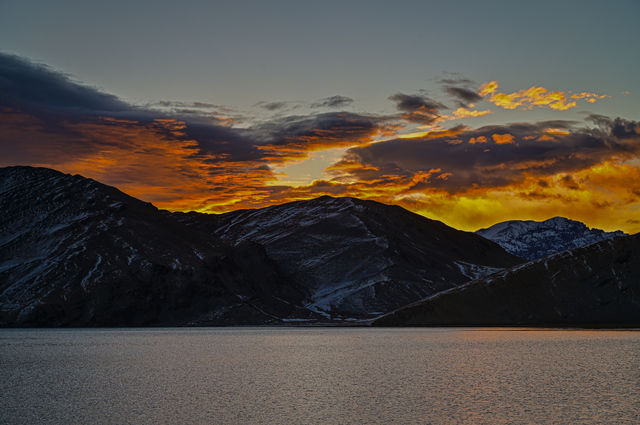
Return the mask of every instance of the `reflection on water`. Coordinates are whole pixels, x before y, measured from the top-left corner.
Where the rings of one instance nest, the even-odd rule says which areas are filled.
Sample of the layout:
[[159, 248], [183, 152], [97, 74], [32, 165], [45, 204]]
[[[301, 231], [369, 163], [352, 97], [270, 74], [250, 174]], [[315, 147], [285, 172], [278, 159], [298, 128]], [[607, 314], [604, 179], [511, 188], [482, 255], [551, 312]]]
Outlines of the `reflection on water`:
[[452, 423], [489, 424], [512, 423], [640, 423], [640, 332], [463, 329], [265, 328], [172, 329], [0, 330], [0, 423], [32, 424], [37, 423], [151, 423]]

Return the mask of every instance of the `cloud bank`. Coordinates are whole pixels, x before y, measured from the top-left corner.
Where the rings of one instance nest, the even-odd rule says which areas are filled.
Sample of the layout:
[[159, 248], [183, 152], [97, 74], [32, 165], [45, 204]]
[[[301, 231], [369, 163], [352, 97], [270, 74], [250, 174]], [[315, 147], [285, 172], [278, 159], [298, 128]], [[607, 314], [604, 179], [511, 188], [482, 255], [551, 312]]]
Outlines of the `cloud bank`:
[[[507, 218], [543, 218], [547, 215], [567, 215], [602, 226], [607, 218], [628, 232], [640, 228], [633, 215], [640, 205], [640, 124], [633, 120], [591, 114], [587, 123], [560, 119], [473, 127], [462, 125], [422, 132], [413, 137], [397, 134], [407, 127], [440, 125], [448, 120], [486, 115], [491, 111], [470, 109], [481, 101], [505, 108], [547, 107], [560, 112], [577, 101], [592, 103], [606, 96], [588, 92], [550, 92], [537, 86], [511, 93], [500, 93], [498, 83], [489, 82], [474, 90], [469, 79], [442, 80], [443, 89], [457, 109], [423, 94], [397, 93], [389, 97], [397, 112], [383, 115], [330, 110], [354, 104], [353, 99], [338, 95], [315, 101], [307, 114], [281, 116], [247, 125], [247, 119], [229, 107], [201, 102], [162, 101], [147, 105], [132, 105], [112, 95], [73, 80], [65, 74], [17, 56], [0, 54], [0, 165], [20, 164], [46, 166], [95, 178], [166, 209], [220, 212], [315, 197], [323, 194], [360, 197], [398, 204], [462, 228], [482, 227]], [[306, 160], [312, 153], [332, 149], [345, 153], [310, 184], [295, 187], [280, 183], [276, 168]], [[278, 112], [286, 109], [285, 101], [258, 104], [265, 110]]]

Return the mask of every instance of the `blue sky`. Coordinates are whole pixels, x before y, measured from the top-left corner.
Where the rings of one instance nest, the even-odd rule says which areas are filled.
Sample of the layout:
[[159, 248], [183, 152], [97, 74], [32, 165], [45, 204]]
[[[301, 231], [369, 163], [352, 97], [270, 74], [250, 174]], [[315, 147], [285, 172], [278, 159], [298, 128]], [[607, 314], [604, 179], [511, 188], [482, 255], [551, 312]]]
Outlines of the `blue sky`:
[[[23, 55], [69, 73], [77, 79], [134, 102], [162, 100], [200, 101], [247, 108], [261, 101], [309, 101], [338, 94], [355, 98], [352, 108], [374, 112], [394, 109], [387, 97], [395, 93], [425, 90], [432, 96], [441, 96], [436, 81], [448, 72], [458, 73], [479, 83], [496, 79], [503, 88], [513, 91], [538, 84], [553, 90], [596, 91], [621, 98], [594, 112], [622, 116], [638, 109], [640, 53], [637, 44], [640, 39], [640, 1], [551, 1], [521, 2], [506, 1], [320, 2], [288, 1], [261, 2], [89, 1], [0, 1], [0, 37], [3, 51]], [[627, 89], [632, 96], [617, 96]]]

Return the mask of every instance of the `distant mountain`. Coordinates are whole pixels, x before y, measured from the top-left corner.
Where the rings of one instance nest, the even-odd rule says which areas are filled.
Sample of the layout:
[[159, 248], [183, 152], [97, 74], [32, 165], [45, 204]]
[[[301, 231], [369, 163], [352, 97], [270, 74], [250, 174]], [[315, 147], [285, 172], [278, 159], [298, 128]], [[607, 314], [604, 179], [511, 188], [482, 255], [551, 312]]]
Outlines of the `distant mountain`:
[[521, 259], [507, 253], [496, 244], [475, 234], [456, 230], [444, 224], [410, 212], [400, 207], [351, 198], [335, 198], [325, 196], [312, 200], [294, 202], [256, 210], [242, 210], [216, 216], [193, 213], [177, 215], [183, 223], [229, 242], [235, 246], [250, 241], [263, 245], [269, 257], [276, 261], [293, 285], [305, 294], [305, 307], [330, 318], [347, 319], [370, 318], [473, 279], [522, 262]]
[[379, 318], [374, 324], [379, 326], [472, 325], [482, 326], [489, 325], [507, 326], [522, 325], [551, 326], [640, 326], [640, 234], [601, 241], [594, 244], [523, 264], [436, 295]]
[[581, 222], [561, 217], [556, 217], [540, 222], [529, 220], [525, 221], [515, 220], [502, 222], [485, 229], [479, 229], [476, 233], [499, 244], [507, 251], [517, 256], [531, 260], [548, 256], [566, 250], [586, 246], [599, 241], [627, 234], [621, 231], [607, 232], [595, 228], [591, 229]]
[[219, 215], [169, 213], [93, 180], [44, 168], [8, 167], [0, 170], [0, 326], [198, 325], [312, 323], [367, 319], [522, 261], [492, 242], [472, 233], [459, 231], [397, 207], [358, 199], [325, 197], [255, 210], [240, 211]]
[[0, 325], [51, 326], [181, 324], [254, 324], [279, 322], [281, 317], [316, 317], [312, 312], [298, 308], [303, 295], [290, 286], [259, 245], [250, 243], [232, 248], [215, 237], [201, 234], [178, 223], [152, 206], [90, 179], [41, 168], [10, 167], [0, 169], [0, 313]]

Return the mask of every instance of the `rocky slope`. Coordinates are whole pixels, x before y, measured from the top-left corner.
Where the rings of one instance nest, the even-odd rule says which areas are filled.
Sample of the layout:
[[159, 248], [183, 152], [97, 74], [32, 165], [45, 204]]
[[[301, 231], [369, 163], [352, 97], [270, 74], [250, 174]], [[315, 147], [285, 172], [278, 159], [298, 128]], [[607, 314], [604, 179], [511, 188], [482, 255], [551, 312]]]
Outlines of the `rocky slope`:
[[314, 317], [314, 313], [295, 307], [303, 297], [283, 279], [278, 268], [259, 245], [249, 243], [231, 248], [219, 239], [193, 231], [161, 213], [153, 206], [126, 195], [116, 189], [82, 177], [67, 175], [48, 169], [24, 167], [0, 168], [0, 316], [0, 325], [60, 326], [79, 325], [208, 324], [272, 323], [287, 317]]
[[210, 216], [194, 213], [176, 215], [184, 223], [229, 242], [236, 246], [249, 241], [263, 245], [270, 258], [276, 261], [291, 282], [305, 294], [305, 307], [331, 318], [346, 319], [360, 319], [374, 317], [425, 297], [522, 261], [506, 252], [496, 244], [475, 234], [456, 230], [441, 223], [410, 212], [400, 207], [351, 198], [334, 198], [325, 196], [313, 200], [296, 202], [255, 210], [236, 211], [218, 216]]
[[627, 234], [621, 231], [607, 232], [595, 228], [591, 229], [581, 222], [561, 217], [556, 217], [540, 222], [530, 220], [526, 221], [515, 220], [502, 222], [485, 229], [479, 229], [476, 233], [499, 244], [507, 251], [517, 256], [531, 260], [545, 257], [566, 250], [586, 246], [599, 241]]
[[496, 325], [503, 326], [524, 325], [547, 326], [640, 326], [640, 233], [632, 236], [618, 237], [523, 264], [439, 294], [384, 316], [373, 324], [380, 326], [478, 325]]

